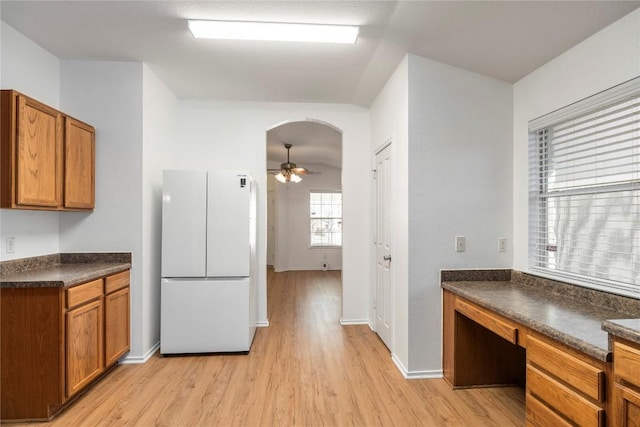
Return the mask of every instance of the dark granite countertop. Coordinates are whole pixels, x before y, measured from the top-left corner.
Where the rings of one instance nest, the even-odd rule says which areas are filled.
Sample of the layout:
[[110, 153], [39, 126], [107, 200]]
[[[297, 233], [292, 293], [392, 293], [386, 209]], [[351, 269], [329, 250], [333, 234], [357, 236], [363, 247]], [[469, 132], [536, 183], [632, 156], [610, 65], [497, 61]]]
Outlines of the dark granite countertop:
[[88, 253], [86, 254], [58, 254], [8, 261], [0, 263], [0, 288], [66, 287], [70, 287], [103, 277], [131, 269], [131, 253]]
[[[550, 291], [548, 286], [535, 287], [517, 280], [501, 278], [497, 280], [486, 280], [490, 277], [484, 277], [479, 280], [466, 280], [460, 276], [457, 281], [445, 281], [449, 278], [443, 274], [442, 287], [452, 292], [571, 347], [602, 361], [611, 361], [611, 355], [608, 339], [608, 333], [601, 328], [602, 322], [611, 319], [621, 319], [640, 316], [633, 301], [628, 304], [628, 310], [615, 309], [617, 302], [608, 306], [592, 304], [571, 294]], [[563, 284], [560, 286], [572, 286]]]
[[616, 320], [608, 320], [602, 323], [602, 329], [612, 335], [625, 339], [634, 343], [640, 344], [640, 319], [618, 319]]

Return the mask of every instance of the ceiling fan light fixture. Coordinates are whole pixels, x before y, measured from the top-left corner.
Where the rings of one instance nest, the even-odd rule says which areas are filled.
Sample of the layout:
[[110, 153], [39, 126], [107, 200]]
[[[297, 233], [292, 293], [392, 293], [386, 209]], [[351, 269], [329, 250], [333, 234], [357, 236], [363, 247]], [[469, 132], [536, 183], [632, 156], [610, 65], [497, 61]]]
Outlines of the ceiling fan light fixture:
[[359, 26], [291, 23], [235, 21], [201, 20], [188, 20], [188, 27], [195, 38], [279, 41], [311, 42], [355, 44], [359, 33]]
[[275, 174], [275, 179], [278, 181], [282, 183], [286, 183], [287, 181], [286, 177], [281, 172], [276, 175]]
[[[296, 164], [291, 162], [289, 152], [292, 146], [293, 145], [289, 143], [283, 144], [287, 151], [287, 159], [286, 163], [282, 163], [278, 173], [273, 176], [278, 182], [286, 184], [290, 182], [297, 183], [302, 181], [300, 174], [305, 174], [312, 173], [304, 168], [300, 168], [296, 167]], [[273, 173], [277, 170], [269, 170], [269, 172]]]
[[290, 182], [297, 183], [301, 182], [302, 178], [297, 174], [293, 172], [290, 172], [286, 173], [280, 172], [274, 176], [275, 179], [281, 183], [286, 183]]

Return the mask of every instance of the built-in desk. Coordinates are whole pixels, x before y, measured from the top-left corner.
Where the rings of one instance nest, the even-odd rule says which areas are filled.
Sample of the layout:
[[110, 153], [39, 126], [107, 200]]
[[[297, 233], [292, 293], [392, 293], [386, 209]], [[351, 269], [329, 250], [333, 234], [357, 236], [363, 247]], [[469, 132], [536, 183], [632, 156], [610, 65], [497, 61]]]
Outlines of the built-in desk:
[[446, 380], [455, 388], [507, 385], [526, 385], [527, 425], [614, 425], [611, 408], [612, 384], [612, 353], [607, 332], [602, 329], [602, 322], [608, 319], [616, 319], [640, 317], [640, 301], [590, 290], [509, 270], [479, 270], [475, 271], [442, 271], [443, 303], [443, 371]]

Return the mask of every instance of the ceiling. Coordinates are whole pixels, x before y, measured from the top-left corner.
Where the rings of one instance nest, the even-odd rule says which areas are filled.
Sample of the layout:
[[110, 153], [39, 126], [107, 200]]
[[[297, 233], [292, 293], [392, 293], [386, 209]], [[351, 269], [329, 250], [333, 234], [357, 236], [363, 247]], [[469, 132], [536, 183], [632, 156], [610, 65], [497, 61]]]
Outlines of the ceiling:
[[[406, 53], [412, 53], [509, 82], [515, 82], [571, 47], [640, 6], [640, 1], [246, 1], [11, 1], [1, 0], [0, 18], [54, 55], [62, 59], [144, 61], [179, 98], [245, 101], [348, 103], [368, 107]], [[347, 24], [361, 25], [360, 37], [355, 45], [342, 45], [245, 41], [195, 40], [188, 31], [186, 19], [208, 19]], [[304, 144], [304, 134], [289, 136], [295, 144]], [[298, 163], [302, 164], [306, 156], [301, 148]]]
[[286, 152], [285, 143], [293, 144], [290, 150], [290, 161], [302, 168], [309, 164], [322, 164], [338, 168], [342, 168], [342, 136], [341, 132], [328, 125], [311, 121], [300, 121], [281, 125], [267, 132], [267, 159], [279, 164], [286, 162]]

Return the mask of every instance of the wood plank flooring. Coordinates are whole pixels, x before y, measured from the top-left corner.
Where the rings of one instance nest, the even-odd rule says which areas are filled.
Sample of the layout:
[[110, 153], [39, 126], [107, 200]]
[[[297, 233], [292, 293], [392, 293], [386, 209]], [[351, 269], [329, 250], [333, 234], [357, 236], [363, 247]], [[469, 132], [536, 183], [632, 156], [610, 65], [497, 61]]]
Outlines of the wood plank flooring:
[[258, 328], [251, 352], [247, 355], [220, 355], [173, 357], [154, 356], [144, 365], [120, 365], [47, 426], [369, 426], [524, 426], [524, 390], [517, 388], [474, 389], [453, 391], [443, 380], [405, 380], [390, 359], [390, 353], [368, 326], [340, 326], [341, 284], [339, 272], [304, 271], [278, 273], [268, 272], [268, 309], [270, 328]]

